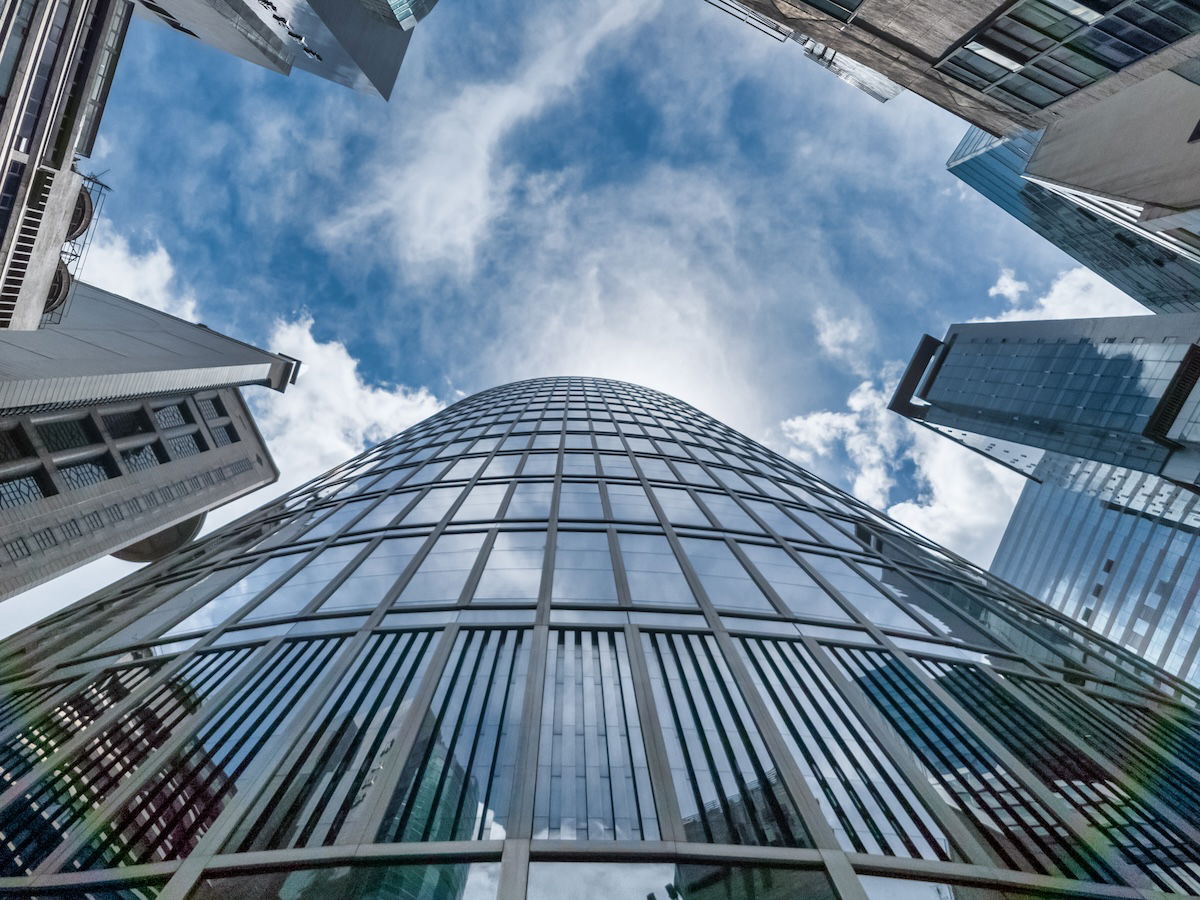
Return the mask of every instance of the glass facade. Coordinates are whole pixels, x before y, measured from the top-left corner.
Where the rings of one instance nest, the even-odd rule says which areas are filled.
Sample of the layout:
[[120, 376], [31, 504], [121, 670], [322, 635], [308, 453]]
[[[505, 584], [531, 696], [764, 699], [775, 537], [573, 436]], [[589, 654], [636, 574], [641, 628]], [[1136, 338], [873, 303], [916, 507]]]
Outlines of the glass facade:
[[952, 325], [942, 341], [924, 336], [890, 403], [890, 408], [1029, 475], [1047, 451], [1158, 475], [1181, 484], [1200, 484], [1200, 346], [1192, 342], [1200, 329], [1200, 314], [1180, 313], [1170, 315]]
[[1039, 468], [1040, 483], [1030, 482], [1023, 490], [991, 568], [994, 573], [1152, 662], [1194, 683], [1200, 683], [1200, 602], [1200, 495], [1148, 474], [1071, 458], [1047, 458]]
[[1021, 177], [1042, 133], [1032, 132], [1001, 140], [973, 126], [947, 162], [947, 170], [1015, 218], [1155, 313], [1200, 312], [1200, 248], [1171, 234], [1147, 231], [1137, 226], [1141, 208], [1092, 198], [1090, 208]]
[[0, 644], [0, 897], [515, 898], [742, 900], [1147, 896], [1200, 894], [1200, 692], [925, 540], [686, 404], [651, 390], [608, 380], [564, 378], [519, 382], [472, 396], [204, 539]]
[[1195, 0], [1019, 0], [1003, 7], [1003, 13], [990, 19], [937, 64], [941, 71], [1019, 109], [1040, 110], [1200, 31], [1200, 3]]

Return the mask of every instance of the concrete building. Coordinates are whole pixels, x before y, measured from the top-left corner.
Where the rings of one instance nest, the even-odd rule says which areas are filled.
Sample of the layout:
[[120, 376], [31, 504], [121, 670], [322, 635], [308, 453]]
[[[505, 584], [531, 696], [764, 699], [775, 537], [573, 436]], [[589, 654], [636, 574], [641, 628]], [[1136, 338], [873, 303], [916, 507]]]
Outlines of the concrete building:
[[1042, 132], [1028, 132], [1009, 138], [996, 138], [973, 126], [965, 135], [947, 162], [948, 171], [1018, 220], [1155, 313], [1200, 312], [1200, 240], [1181, 230], [1150, 230], [1141, 223], [1138, 207], [1110, 199], [1068, 193], [1025, 177], [1026, 164], [1038, 145]]
[[296, 378], [297, 363], [78, 282], [62, 321], [35, 331], [0, 331], [0, 601], [106, 553], [141, 562], [157, 559], [195, 536], [207, 511], [274, 481], [279, 475], [237, 387], [258, 384], [282, 391]]
[[1194, 757], [1198, 691], [925, 540], [691, 406], [658, 392], [608, 379], [548, 378], [509, 384], [468, 397], [221, 530], [4, 641], [0, 657], [0, 891], [207, 899], [391, 897], [438, 900], [741, 900], [994, 900], [1035, 897], [1131, 899], [1200, 895], [1200, 774]]
[[915, 0], [743, 0], [748, 7], [854, 59], [993, 134], [1010, 134], [1047, 127], [1160, 73], [1185, 66], [1200, 53], [1200, 16], [1193, 0]]
[[98, 189], [76, 169], [76, 159], [90, 154], [132, 9], [125, 0], [11, 0], [0, 13], [0, 329], [32, 329], [67, 298], [79, 254], [76, 244], [84, 235], [93, 215]]
[[1200, 367], [1200, 313], [1182, 313], [1171, 315], [953, 325], [941, 341], [925, 334], [888, 407], [1029, 476], [1033, 474], [1045, 453], [1051, 452], [1150, 473], [1187, 486], [1200, 485], [1200, 391], [1196, 390]]

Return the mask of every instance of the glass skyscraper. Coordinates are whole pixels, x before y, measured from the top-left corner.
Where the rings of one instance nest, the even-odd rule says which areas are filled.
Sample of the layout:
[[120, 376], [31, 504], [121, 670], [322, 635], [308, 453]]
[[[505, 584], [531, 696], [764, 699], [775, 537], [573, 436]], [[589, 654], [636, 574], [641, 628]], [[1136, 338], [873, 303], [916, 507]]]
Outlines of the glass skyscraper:
[[1200, 692], [908, 531], [696, 409], [658, 392], [604, 379], [554, 378], [515, 383], [472, 396], [197, 543], [0, 644], [0, 896], [139, 898], [548, 898], [646, 900], [1141, 897], [1200, 894]]
[[1155, 313], [1200, 311], [1200, 247], [1169, 233], [1149, 231], [1138, 224], [1139, 210], [1131, 205], [1098, 198], [1070, 198], [1022, 177], [1029, 159], [1037, 144], [1042, 132], [1029, 132], [1002, 140], [972, 126], [946, 163], [949, 172], [1005, 211]]
[[1179, 313], [1170, 315], [966, 324], [952, 325], [942, 341], [925, 334], [898, 385], [888, 408], [1028, 475], [1033, 475], [1045, 452], [1056, 453], [1150, 473], [1184, 485], [1200, 484], [1200, 346], [1194, 342], [1200, 333], [1200, 313]]
[[1038, 466], [1039, 483], [1031, 480], [1023, 490], [991, 567], [992, 572], [1154, 663], [1194, 683], [1200, 683], [1200, 515], [1200, 494], [1150, 475], [1100, 463], [1054, 456]]

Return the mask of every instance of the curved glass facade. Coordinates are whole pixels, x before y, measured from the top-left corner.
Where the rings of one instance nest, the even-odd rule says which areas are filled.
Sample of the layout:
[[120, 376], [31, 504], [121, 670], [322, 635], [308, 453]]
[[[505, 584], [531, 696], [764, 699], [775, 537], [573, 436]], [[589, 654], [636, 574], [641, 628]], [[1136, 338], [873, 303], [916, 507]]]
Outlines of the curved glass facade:
[[568, 898], [579, 900], [842, 898], [892, 900], [1065, 896], [1134, 897], [1200, 893], [1200, 727], [1195, 690], [912, 533], [685, 403], [642, 387], [598, 379], [554, 378], [511, 384], [470, 397], [201, 541], [0, 644], [0, 896], [136, 898]]

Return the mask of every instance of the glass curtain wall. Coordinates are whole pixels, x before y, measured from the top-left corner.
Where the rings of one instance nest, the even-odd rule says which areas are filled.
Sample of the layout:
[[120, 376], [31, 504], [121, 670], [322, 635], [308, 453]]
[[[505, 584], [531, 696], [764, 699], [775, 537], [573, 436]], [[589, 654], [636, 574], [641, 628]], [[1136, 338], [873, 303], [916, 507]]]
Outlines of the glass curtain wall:
[[471, 396], [197, 543], [85, 599], [0, 644], [0, 897], [208, 898], [544, 898], [656, 900], [1126, 897], [1200, 894], [1200, 693], [895, 523], [678, 399], [637, 386], [599, 379], [555, 378], [515, 383]]

